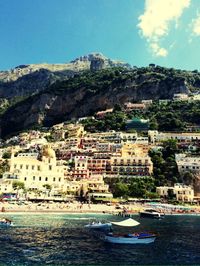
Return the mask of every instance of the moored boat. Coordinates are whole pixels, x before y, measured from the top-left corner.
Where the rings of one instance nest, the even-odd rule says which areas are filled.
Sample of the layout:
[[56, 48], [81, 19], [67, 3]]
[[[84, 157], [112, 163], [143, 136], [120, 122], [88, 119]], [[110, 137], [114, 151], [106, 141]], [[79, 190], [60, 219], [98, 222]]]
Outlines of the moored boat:
[[0, 220], [0, 226], [5, 226], [10, 227], [8, 226], [13, 226], [13, 223], [10, 219], [4, 218]]
[[93, 222], [84, 226], [85, 228], [94, 229], [106, 229], [111, 227], [113, 225], [110, 223], [105, 223], [97, 222]]
[[[104, 241], [106, 242], [118, 244], [148, 244], [154, 242], [156, 238], [156, 234], [154, 233], [147, 232], [137, 233], [117, 234], [113, 234], [111, 231], [104, 236]], [[125, 227], [131, 227], [139, 225], [140, 223], [135, 220], [131, 218], [130, 218], [120, 222], [112, 222], [113, 226], [114, 225]]]
[[148, 244], [154, 242], [156, 238], [156, 234], [150, 233], [136, 233], [123, 235], [119, 235], [110, 233], [106, 235], [104, 240], [107, 242], [111, 243], [122, 244]]
[[139, 213], [141, 218], [149, 218], [160, 219], [164, 218], [165, 214], [157, 211], [153, 209], [144, 209], [146, 210], [142, 211]]

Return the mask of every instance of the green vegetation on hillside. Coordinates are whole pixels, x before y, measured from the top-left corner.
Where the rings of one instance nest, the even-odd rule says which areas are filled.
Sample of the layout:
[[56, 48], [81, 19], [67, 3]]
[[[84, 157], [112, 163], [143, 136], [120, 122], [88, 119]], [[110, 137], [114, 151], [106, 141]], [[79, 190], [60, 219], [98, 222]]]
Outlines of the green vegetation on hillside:
[[153, 176], [155, 179], [155, 186], [172, 185], [180, 181], [180, 177], [175, 159], [175, 155], [178, 151], [177, 143], [176, 140], [168, 140], [163, 142], [163, 149], [159, 151], [155, 150], [150, 150], [149, 154], [153, 163]]
[[194, 125], [200, 125], [200, 101], [192, 102], [187, 102], [170, 102], [165, 105], [154, 102], [148, 110], [144, 111], [133, 111], [127, 114], [123, 110], [119, 111], [114, 108], [113, 112], [106, 114], [101, 120], [95, 119], [88, 119], [83, 121], [86, 130], [92, 132], [100, 131], [117, 130], [125, 130], [126, 126], [126, 122], [128, 119], [132, 119], [136, 117], [150, 120], [150, 129], [154, 130], [165, 131], [187, 131], [187, 126]]
[[[94, 113], [103, 109], [110, 108], [117, 104], [122, 104], [127, 101], [137, 102], [143, 99], [151, 99], [155, 101], [159, 99], [171, 99], [175, 93], [179, 92], [200, 91], [200, 74], [196, 71], [185, 71], [165, 68], [158, 66], [145, 67], [129, 69], [120, 67], [109, 68], [96, 71], [84, 71], [71, 77], [64, 81], [58, 81], [48, 87], [43, 91], [38, 92], [27, 98], [14, 97], [10, 104], [3, 104], [0, 110], [1, 127], [2, 137], [24, 129], [28, 126], [29, 128], [39, 125], [44, 126], [48, 126], [78, 117], [95, 115]], [[115, 114], [107, 114], [103, 120], [99, 121], [87, 121], [86, 128], [91, 128], [91, 131], [102, 131], [111, 129], [124, 130], [126, 120], [136, 117], [150, 119], [150, 128], [169, 131], [185, 130], [188, 123], [195, 124], [199, 124], [199, 103], [185, 103], [171, 103], [165, 106], [156, 103], [146, 112], [137, 112], [126, 115], [119, 110], [115, 110]], [[30, 118], [32, 108], [43, 118], [39, 120], [37, 115], [31, 119], [31, 123], [23, 123]], [[59, 108], [61, 104], [64, 105], [64, 99], [66, 99], [65, 107], [68, 105], [72, 108]], [[12, 122], [12, 128], [8, 126]], [[51, 105], [51, 100], [55, 103]], [[17, 119], [14, 118], [17, 113]], [[45, 108], [48, 104], [49, 108]]]
[[110, 178], [105, 178], [105, 182], [108, 184], [110, 189], [114, 196], [115, 197], [121, 197], [128, 198], [126, 197], [141, 198], [155, 198], [158, 196], [155, 192], [156, 189], [155, 184], [155, 179], [152, 177], [136, 177], [134, 178], [114, 178], [108, 179]]
[[191, 102], [187, 102], [186, 101], [182, 102], [169, 102], [168, 104], [164, 105], [159, 105], [158, 103], [154, 103], [148, 110], [145, 114], [144, 116], [149, 118], [151, 122], [151, 129], [157, 129], [160, 131], [184, 131], [186, 130], [186, 126], [192, 124], [190, 125], [200, 124], [200, 101]]

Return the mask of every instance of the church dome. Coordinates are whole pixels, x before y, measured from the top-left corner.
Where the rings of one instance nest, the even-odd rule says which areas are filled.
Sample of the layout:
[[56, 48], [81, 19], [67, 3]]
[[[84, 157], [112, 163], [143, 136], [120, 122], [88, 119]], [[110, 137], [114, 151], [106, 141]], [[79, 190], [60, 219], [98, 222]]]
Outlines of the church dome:
[[45, 145], [42, 150], [42, 156], [49, 158], [55, 158], [56, 157], [55, 152], [54, 150], [47, 145]]

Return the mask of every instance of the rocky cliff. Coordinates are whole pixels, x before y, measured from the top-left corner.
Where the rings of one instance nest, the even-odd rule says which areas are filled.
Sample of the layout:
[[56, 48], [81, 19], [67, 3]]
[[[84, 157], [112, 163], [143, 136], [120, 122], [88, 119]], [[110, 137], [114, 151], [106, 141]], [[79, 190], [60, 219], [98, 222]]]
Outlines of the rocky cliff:
[[22, 65], [18, 66], [11, 70], [7, 71], [0, 71], [0, 98], [12, 99], [14, 97], [23, 97], [31, 95], [36, 93], [45, 89], [55, 82], [60, 81], [66, 80], [74, 75], [86, 70], [90, 70], [94, 71], [106, 68], [122, 66], [123, 67], [130, 68], [130, 65], [119, 61], [115, 61], [107, 58], [103, 55], [99, 53], [93, 53], [86, 56], [83, 56], [74, 60], [69, 63], [65, 64], [38, 64]]
[[[62, 82], [58, 81], [44, 90], [18, 103], [10, 108], [1, 116], [0, 121], [1, 132], [3, 137], [9, 134], [38, 125], [50, 126], [56, 123], [70, 119], [75, 118], [92, 115], [97, 111], [112, 107], [117, 103], [121, 104], [130, 101], [139, 101], [143, 99], [161, 99], [172, 98], [175, 93], [190, 93], [191, 90], [199, 90], [198, 84], [199, 74], [190, 72], [158, 67], [152, 68], [152, 67], [133, 69], [121, 67], [106, 68], [106, 64], [102, 65], [102, 59], [96, 63], [94, 62], [89, 65], [95, 68], [96, 71], [90, 71], [84, 72], [80, 75], [73, 76]], [[77, 60], [83, 62], [89, 60], [84, 57]], [[76, 60], [71, 63], [75, 64]]]

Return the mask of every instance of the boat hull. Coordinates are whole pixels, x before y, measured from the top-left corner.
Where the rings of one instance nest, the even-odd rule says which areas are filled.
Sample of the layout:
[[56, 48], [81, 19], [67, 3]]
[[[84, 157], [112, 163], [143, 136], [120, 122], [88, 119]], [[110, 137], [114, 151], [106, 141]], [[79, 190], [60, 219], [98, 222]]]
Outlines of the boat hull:
[[119, 237], [109, 236], [105, 236], [105, 241], [110, 243], [121, 244], [147, 244], [151, 243], [155, 241], [156, 237], [140, 238], [134, 237], [130, 238], [126, 237]]
[[10, 223], [0, 222], [0, 227], [8, 227], [13, 226], [13, 223]]
[[140, 212], [140, 217], [143, 218], [148, 218], [159, 219], [163, 219], [164, 217], [164, 215], [163, 214], [155, 213]]
[[109, 228], [113, 225], [111, 223], [107, 223], [105, 224], [91, 224], [85, 225], [85, 228], [92, 229], [104, 229]]

